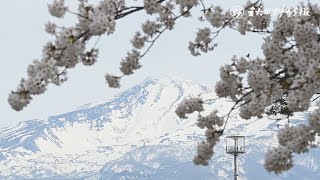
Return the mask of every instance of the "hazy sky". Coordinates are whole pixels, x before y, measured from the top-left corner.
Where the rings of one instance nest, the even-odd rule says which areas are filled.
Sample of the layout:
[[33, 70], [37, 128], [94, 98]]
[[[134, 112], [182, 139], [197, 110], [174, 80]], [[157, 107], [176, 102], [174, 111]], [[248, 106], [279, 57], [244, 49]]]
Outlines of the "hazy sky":
[[[35, 97], [31, 103], [22, 112], [17, 112], [11, 109], [7, 102], [8, 93], [16, 88], [21, 78], [26, 75], [26, 68], [33, 60], [41, 57], [42, 46], [52, 38], [44, 32], [44, 24], [48, 21], [58, 22], [59, 25], [73, 25], [76, 16], [69, 14], [63, 20], [50, 17], [47, 8], [48, 1], [40, 0], [25, 1], [19, 0], [2, 1], [0, 15], [1, 24], [0, 33], [0, 39], [1, 59], [2, 63], [0, 73], [1, 86], [0, 95], [0, 128], [13, 125], [20, 121], [50, 116], [70, 111], [84, 104], [109, 98], [116, 94], [140, 82], [147, 77], [164, 78], [175, 76], [191, 80], [213, 87], [214, 83], [218, 78], [218, 70], [221, 65], [229, 62], [233, 54], [245, 55], [246, 54], [258, 55], [262, 52], [259, 48], [262, 42], [262, 37], [254, 35], [242, 36], [237, 32], [228, 30], [222, 32], [217, 40], [219, 46], [211, 53], [198, 57], [192, 57], [187, 49], [189, 41], [194, 39], [197, 28], [202, 27], [208, 24], [198, 22], [195, 17], [191, 19], [180, 19], [174, 30], [164, 34], [147, 55], [141, 61], [143, 67], [131, 76], [123, 78], [121, 89], [110, 89], [105, 82], [104, 75], [108, 72], [116, 75], [119, 74], [119, 64], [121, 60], [131, 48], [130, 40], [136, 31], [140, 29], [141, 23], [146, 18], [141, 12], [128, 18], [118, 21], [116, 31], [112, 36], [103, 36], [99, 42], [100, 53], [98, 61], [94, 66], [88, 67], [79, 64], [76, 69], [69, 70], [69, 80], [61, 86], [57, 87], [51, 84], [45, 94]], [[265, 1], [267, 8], [280, 8], [284, 4], [293, 5], [300, 1], [293, 0], [271, 1]], [[234, 0], [214, 0], [213, 3], [222, 4], [227, 8], [242, 4], [246, 1]], [[65, 2], [76, 4], [75, 0]]]

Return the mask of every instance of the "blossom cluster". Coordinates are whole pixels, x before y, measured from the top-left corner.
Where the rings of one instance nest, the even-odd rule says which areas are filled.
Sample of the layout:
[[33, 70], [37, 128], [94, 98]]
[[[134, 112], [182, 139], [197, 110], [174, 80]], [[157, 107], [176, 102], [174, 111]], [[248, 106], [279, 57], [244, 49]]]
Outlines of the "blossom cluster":
[[288, 148], [280, 146], [281, 147], [277, 147], [270, 150], [266, 153], [264, 166], [266, 170], [275, 172], [276, 174], [280, 174], [284, 171], [286, 171], [293, 167], [293, 163], [292, 154], [290, 150]]
[[268, 151], [265, 158], [265, 162], [264, 166], [268, 171], [272, 171], [278, 174], [289, 169], [293, 166], [293, 161], [292, 157], [293, 157], [292, 153], [299, 153], [297, 154], [303, 153], [308, 151], [308, 148], [312, 146], [312, 144], [315, 140], [315, 134], [311, 127], [307, 125], [303, 124], [299, 124], [296, 126], [289, 126], [287, 123], [284, 128], [279, 130], [278, 136], [279, 146], [272, 149]]
[[187, 114], [190, 114], [196, 111], [200, 112], [204, 110], [203, 105], [203, 101], [199, 98], [192, 98], [188, 99], [184, 99], [179, 105], [176, 109], [176, 113], [180, 118], [184, 118], [185, 120]]
[[203, 104], [205, 103], [199, 98], [188, 98], [190, 99], [185, 99], [179, 103], [179, 104], [176, 110], [176, 114], [181, 118], [185, 119], [187, 114], [191, 114], [195, 112], [199, 113], [197, 121], [197, 126], [203, 129], [206, 129], [205, 134], [206, 139], [198, 144], [197, 153], [198, 154], [194, 157], [193, 162], [198, 165], [208, 165], [208, 161], [210, 160], [214, 153], [213, 149], [215, 145], [219, 142], [219, 138], [222, 134], [221, 127], [222, 127], [224, 123], [224, 119], [218, 116], [216, 111], [211, 112], [210, 114], [206, 116], [202, 116], [201, 113], [204, 109]]
[[62, 18], [65, 14], [68, 9], [67, 5], [66, 7], [64, 1], [65, 0], [54, 0], [53, 3], [48, 5], [48, 8], [51, 15], [59, 18]]
[[200, 52], [198, 50], [199, 48], [202, 52], [206, 52], [205, 53], [213, 49], [213, 46], [210, 46], [211, 41], [212, 43], [212, 38], [210, 37], [211, 31], [209, 28], [203, 28], [205, 29], [201, 29], [197, 32], [197, 36], [194, 42], [189, 42], [189, 49], [192, 55], [196, 56], [200, 55]]

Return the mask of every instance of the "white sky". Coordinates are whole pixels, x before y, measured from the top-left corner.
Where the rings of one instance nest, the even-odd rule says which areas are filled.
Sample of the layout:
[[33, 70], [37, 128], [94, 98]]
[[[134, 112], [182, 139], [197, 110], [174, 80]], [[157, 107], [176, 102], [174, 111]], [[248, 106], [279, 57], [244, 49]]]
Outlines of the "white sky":
[[[1, 64], [0, 77], [1, 84], [0, 95], [0, 128], [13, 125], [20, 121], [50, 116], [70, 111], [84, 104], [109, 98], [113, 95], [122, 91], [140, 82], [147, 77], [164, 78], [172, 75], [191, 80], [213, 87], [214, 83], [218, 78], [218, 70], [221, 65], [229, 62], [233, 54], [244, 55], [248, 53], [255, 55], [261, 54], [260, 46], [262, 42], [262, 37], [254, 35], [242, 36], [237, 32], [228, 30], [222, 32], [217, 40], [219, 44], [215, 51], [200, 57], [192, 57], [187, 49], [189, 41], [194, 39], [197, 28], [207, 24], [197, 22], [196, 17], [189, 19], [180, 19], [174, 30], [164, 34], [147, 55], [141, 61], [143, 67], [133, 75], [123, 79], [121, 89], [110, 89], [105, 82], [104, 75], [108, 72], [115, 75], [119, 74], [119, 64], [121, 60], [131, 48], [130, 40], [145, 18], [144, 13], [139, 13], [131, 17], [120, 20], [117, 25], [117, 32], [111, 36], [104, 36], [99, 40], [100, 55], [97, 63], [91, 67], [86, 67], [80, 64], [74, 69], [69, 71], [69, 80], [60, 87], [50, 86], [45, 94], [35, 97], [31, 103], [22, 112], [17, 112], [11, 109], [7, 102], [8, 93], [16, 88], [21, 78], [26, 75], [26, 67], [33, 59], [40, 58], [42, 46], [52, 38], [44, 32], [44, 23], [50, 20], [66, 25], [72, 25], [75, 19], [74, 15], [69, 14], [63, 21], [52, 17], [47, 13], [47, 3], [51, 1], [37, 0], [28, 1], [16, 0], [9, 0], [1, 2], [0, 15], [1, 26], [0, 31]], [[269, 0], [265, 2], [267, 8], [281, 8], [284, 3], [293, 6], [300, 1], [294, 0], [285, 0], [279, 1]], [[212, 0], [212, 3], [224, 4], [222, 6], [228, 8], [243, 4], [244, 0]], [[74, 4], [78, 1], [65, 1]], [[315, 0], [314, 2], [320, 2], [320, 0]]]

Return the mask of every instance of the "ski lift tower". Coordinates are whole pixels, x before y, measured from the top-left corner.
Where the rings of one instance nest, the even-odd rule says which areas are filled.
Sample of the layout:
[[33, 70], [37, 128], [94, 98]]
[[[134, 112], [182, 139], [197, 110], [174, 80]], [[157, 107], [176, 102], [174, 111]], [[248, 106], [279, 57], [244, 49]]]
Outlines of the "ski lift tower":
[[226, 141], [226, 153], [228, 154], [232, 154], [234, 157], [234, 180], [237, 180], [238, 175], [237, 168], [237, 156], [241, 154], [245, 153], [245, 136], [233, 135], [231, 136], [227, 136]]

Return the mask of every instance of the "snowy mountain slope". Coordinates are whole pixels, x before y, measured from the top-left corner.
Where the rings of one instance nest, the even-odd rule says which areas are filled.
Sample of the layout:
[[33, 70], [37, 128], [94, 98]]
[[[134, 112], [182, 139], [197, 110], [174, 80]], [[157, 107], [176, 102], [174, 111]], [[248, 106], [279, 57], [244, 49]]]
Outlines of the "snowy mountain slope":
[[[45, 119], [24, 121], [14, 127], [8, 128], [0, 132], [0, 179], [136, 179], [231, 179], [233, 174], [232, 165], [232, 157], [225, 154], [225, 143], [223, 137], [216, 149], [216, 153], [208, 167], [201, 167], [193, 165], [191, 161], [195, 153], [197, 144], [203, 137], [203, 131], [195, 126], [195, 114], [187, 120], [179, 120], [174, 112], [176, 105], [185, 97], [202, 95], [208, 97], [215, 97], [208, 88], [195, 83], [174, 78], [162, 80], [148, 78], [141, 83], [111, 99], [85, 105], [74, 111]], [[246, 135], [247, 153], [239, 157], [239, 173], [241, 179], [294, 179], [317, 179], [320, 175], [319, 167], [320, 161], [320, 150], [314, 149], [308, 154], [302, 155], [294, 159], [297, 166], [287, 173], [281, 176], [276, 176], [265, 171], [262, 165], [265, 151], [272, 146], [276, 145], [276, 132], [278, 127], [277, 122], [266, 119], [242, 121], [241, 122], [235, 113], [228, 125], [228, 134], [237, 134]], [[227, 100], [216, 100], [212, 106], [222, 111], [226, 111], [231, 105]], [[295, 123], [305, 119], [305, 114], [299, 114], [291, 123]]]
[[75, 111], [41, 120], [31, 120], [19, 123], [17, 126], [5, 129], [0, 135], [0, 146], [2, 157], [0, 164], [0, 177], [53, 177], [57, 175], [69, 177], [83, 177], [92, 174], [102, 168], [105, 163], [121, 157], [124, 154], [137, 147], [148, 144], [156, 144], [167, 139], [174, 142], [180, 142], [179, 137], [171, 138], [172, 132], [188, 130], [194, 128], [193, 123], [187, 122], [183, 122], [177, 118], [174, 112], [177, 103], [187, 96], [200, 94], [209, 92], [209, 89], [196, 83], [174, 79], [159, 80], [148, 78], [145, 81], [109, 100], [86, 105], [79, 108]]
[[[208, 167], [195, 166], [191, 161], [192, 157], [195, 155], [196, 145], [194, 142], [202, 138], [200, 134], [187, 135], [189, 140], [184, 140], [179, 143], [162, 144], [156, 145], [144, 146], [137, 148], [118, 159], [107, 163], [101, 171], [89, 179], [168, 179], [172, 180], [187, 179], [193, 180], [196, 179], [219, 179], [224, 180], [233, 179], [233, 157], [225, 153], [225, 142], [223, 138], [215, 149], [215, 154]], [[262, 119], [257, 121], [252, 120], [245, 122], [234, 122], [230, 125], [228, 134], [237, 134], [241, 132], [242, 135], [246, 135], [246, 153], [238, 157], [239, 173], [241, 179], [293, 179], [299, 180], [304, 179], [308, 180], [319, 179], [320, 175], [319, 167], [320, 161], [319, 155], [320, 150], [316, 149], [312, 149], [309, 153], [294, 157], [295, 167], [288, 172], [278, 176], [267, 172], [263, 167], [263, 161], [265, 152], [271, 147], [276, 145], [276, 131], [278, 127], [277, 122]], [[297, 119], [291, 123], [294, 123], [301, 121]]]

